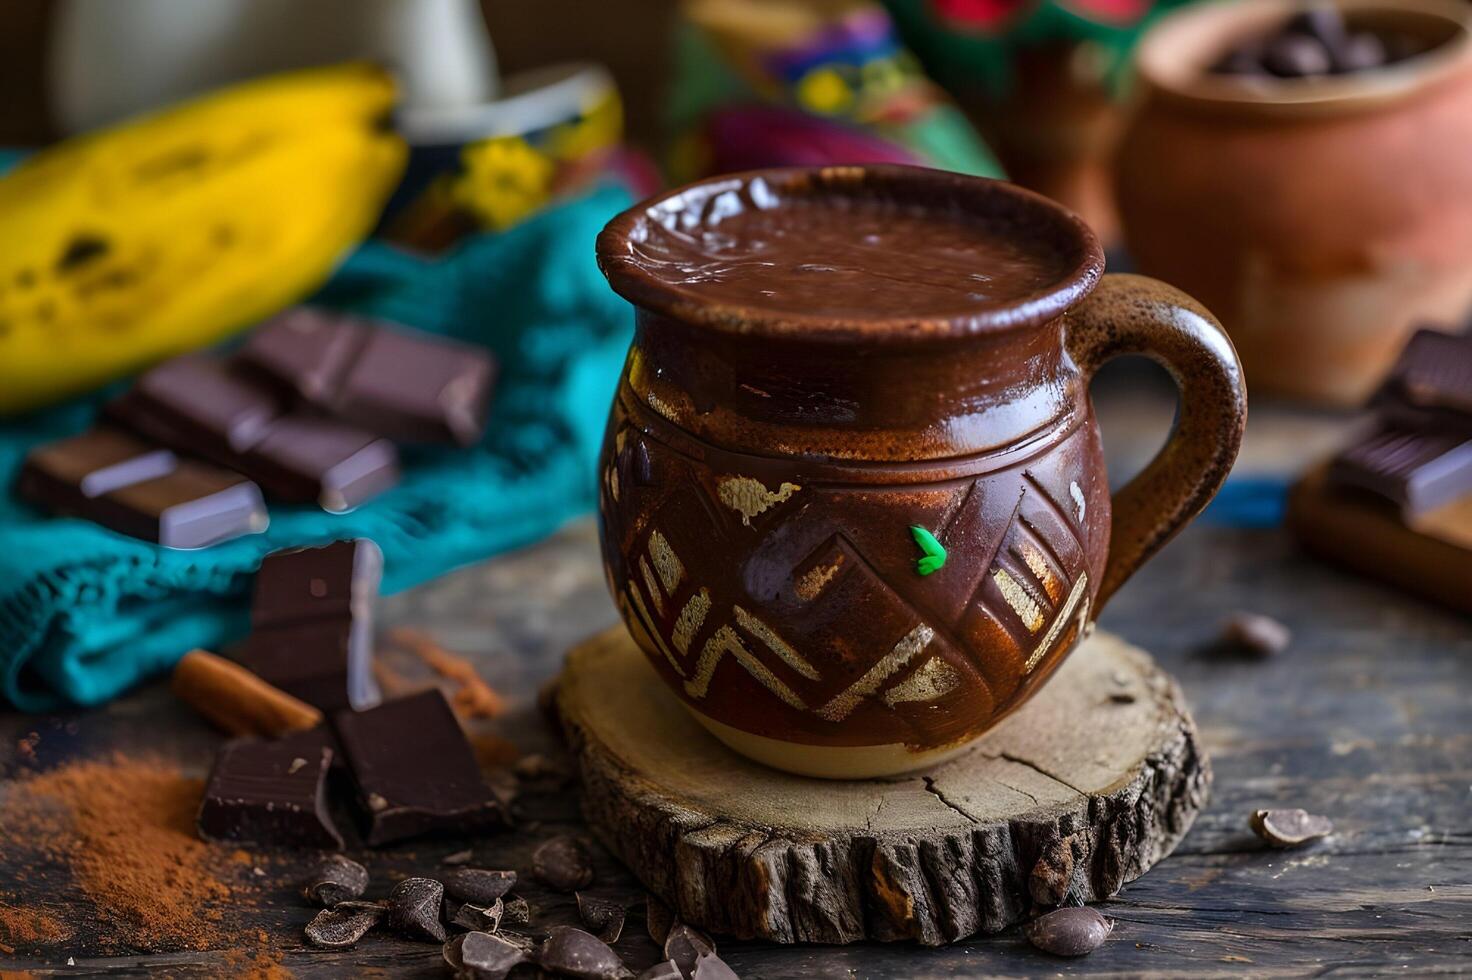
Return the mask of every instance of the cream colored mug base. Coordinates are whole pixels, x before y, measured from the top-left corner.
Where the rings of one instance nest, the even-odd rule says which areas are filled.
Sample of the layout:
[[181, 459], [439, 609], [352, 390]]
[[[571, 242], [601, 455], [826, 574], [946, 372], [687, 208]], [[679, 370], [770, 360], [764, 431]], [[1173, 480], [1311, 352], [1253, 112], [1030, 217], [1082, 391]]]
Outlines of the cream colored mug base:
[[800, 775], [832, 779], [859, 779], [892, 776], [929, 768], [946, 761], [965, 751], [974, 743], [975, 739], [922, 751], [914, 751], [900, 743], [865, 746], [823, 746], [794, 743], [748, 733], [714, 720], [685, 703], [689, 714], [720, 741], [739, 754], [773, 768]]

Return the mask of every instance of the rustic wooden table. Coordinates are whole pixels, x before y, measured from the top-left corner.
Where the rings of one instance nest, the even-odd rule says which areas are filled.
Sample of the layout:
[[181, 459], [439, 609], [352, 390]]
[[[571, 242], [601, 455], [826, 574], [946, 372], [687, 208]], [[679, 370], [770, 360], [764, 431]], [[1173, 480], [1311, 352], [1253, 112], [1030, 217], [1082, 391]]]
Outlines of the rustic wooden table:
[[[1084, 960], [1064, 961], [1036, 952], [1014, 931], [934, 950], [905, 946], [787, 947], [723, 939], [720, 952], [744, 978], [852, 977], [915, 978], [1060, 975], [1201, 976], [1466, 975], [1472, 962], [1472, 629], [1468, 620], [1311, 561], [1280, 530], [1244, 530], [1198, 523], [1171, 545], [1120, 593], [1100, 624], [1148, 650], [1179, 679], [1191, 703], [1216, 772], [1211, 804], [1176, 852], [1102, 908], [1118, 923], [1108, 944]], [[595, 529], [585, 520], [534, 548], [465, 569], [381, 604], [384, 623], [419, 627], [477, 664], [488, 681], [513, 698], [512, 711], [487, 725], [529, 752], [561, 752], [534, 706], [536, 688], [556, 672], [564, 648], [616, 619], [597, 563]], [[203, 775], [219, 737], [155, 683], [100, 710], [39, 717], [0, 713], [0, 772], [14, 771], [13, 745], [29, 730], [42, 735], [34, 764], [44, 769], [118, 750], [176, 760], [187, 773]], [[227, 951], [120, 950], [63, 870], [18, 882], [9, 856], [0, 852], [0, 902], [41, 908], [71, 926], [73, 936], [53, 946], [20, 946], [0, 959], [0, 970], [121, 975], [228, 975], [239, 962]], [[228, 912], [227, 921], [265, 930], [264, 941], [297, 976], [442, 976], [439, 947], [372, 934], [351, 952], [321, 952], [303, 946], [301, 928], [310, 915], [293, 887], [305, 864], [288, 857], [267, 862], [255, 893]], [[560, 832], [581, 832], [576, 789], [529, 791], [521, 800], [522, 829], [475, 843], [478, 865], [526, 869], [534, 843]], [[1221, 615], [1239, 607], [1272, 615], [1293, 627], [1290, 650], [1266, 662], [1226, 657], [1206, 651]], [[1307, 849], [1265, 851], [1246, 828], [1251, 810], [1299, 806], [1334, 817], [1337, 833]], [[1248, 470], [1268, 469], [1323, 434], [1324, 423], [1268, 414], [1249, 441]], [[380, 888], [396, 874], [433, 873], [439, 858], [466, 843], [439, 841], [376, 851], [368, 859]], [[530, 886], [525, 889], [541, 925], [577, 921], [572, 899]], [[595, 893], [634, 898], [638, 885], [607, 854], [599, 854]], [[616, 948], [638, 969], [657, 958], [640, 920], [633, 918]], [[0, 794], [24, 792], [23, 784], [6, 781]]]

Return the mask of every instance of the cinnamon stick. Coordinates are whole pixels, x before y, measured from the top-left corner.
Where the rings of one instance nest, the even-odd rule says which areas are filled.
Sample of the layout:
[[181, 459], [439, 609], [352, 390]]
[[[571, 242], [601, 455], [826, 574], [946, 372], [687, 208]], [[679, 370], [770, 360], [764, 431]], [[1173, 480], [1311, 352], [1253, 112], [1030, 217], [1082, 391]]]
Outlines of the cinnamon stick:
[[316, 727], [324, 722], [322, 712], [269, 684], [239, 665], [202, 649], [196, 649], [185, 655], [174, 669], [171, 687], [176, 696], [193, 707], [218, 727], [230, 734], [275, 737]]

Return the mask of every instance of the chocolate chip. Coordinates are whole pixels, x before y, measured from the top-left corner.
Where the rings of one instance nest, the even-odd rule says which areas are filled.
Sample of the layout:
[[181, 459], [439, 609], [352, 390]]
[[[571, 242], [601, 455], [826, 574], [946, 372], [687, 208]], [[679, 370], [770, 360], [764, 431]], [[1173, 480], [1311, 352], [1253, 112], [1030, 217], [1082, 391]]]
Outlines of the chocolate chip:
[[653, 965], [639, 974], [636, 980], [685, 980], [679, 968], [671, 959]]
[[443, 882], [446, 893], [459, 900], [484, 906], [490, 904], [505, 895], [515, 885], [517, 878], [515, 871], [510, 871], [458, 868], [443, 876]]
[[429, 878], [412, 877], [403, 880], [394, 887], [389, 896], [389, 926], [407, 936], [444, 942], [446, 938], [446, 932], [440, 918], [443, 899], [443, 887], [440, 882]]
[[528, 925], [530, 921], [530, 908], [526, 899], [519, 896], [509, 896], [503, 900], [504, 910], [502, 920], [506, 925]]
[[514, 967], [529, 960], [528, 950], [504, 937], [482, 932], [471, 932], [448, 941], [444, 947], [443, 954], [445, 961], [459, 976], [475, 980], [502, 980]]
[[367, 932], [383, 920], [387, 910], [384, 906], [374, 903], [353, 903], [341, 903], [336, 907], [323, 909], [305, 926], [305, 937], [311, 945], [327, 949], [345, 949], [353, 947]]
[[1255, 811], [1250, 820], [1251, 827], [1260, 838], [1271, 846], [1281, 848], [1297, 847], [1330, 834], [1333, 830], [1332, 820], [1324, 816], [1310, 814], [1300, 808], [1288, 809], [1262, 809]]
[[1025, 935], [1032, 945], [1046, 952], [1061, 956], [1080, 956], [1088, 954], [1104, 943], [1113, 928], [1112, 922], [1095, 910], [1086, 906], [1055, 909], [1024, 926]]
[[448, 866], [455, 866], [468, 864], [473, 858], [473, 850], [467, 849], [448, 854], [441, 859], [440, 864]]
[[671, 908], [662, 899], [650, 893], [647, 898], [645, 914], [647, 931], [651, 939], [662, 948], [675, 922], [675, 917]]
[[1347, 32], [1343, 18], [1338, 8], [1332, 3], [1315, 3], [1310, 7], [1296, 15], [1289, 21], [1284, 29], [1284, 33], [1296, 33], [1309, 35], [1331, 49], [1344, 41]]
[[716, 953], [715, 944], [707, 935], [684, 923], [677, 923], [671, 927], [663, 945], [663, 953], [666, 958], [674, 961], [684, 974], [690, 975], [694, 969], [697, 961], [701, 955]]
[[564, 892], [572, 892], [590, 885], [593, 879], [593, 870], [589, 853], [581, 843], [570, 836], [562, 835], [548, 840], [539, 846], [533, 854], [533, 867], [537, 876], [553, 889]]
[[325, 907], [332, 907], [343, 901], [360, 897], [365, 891], [369, 881], [368, 871], [360, 864], [338, 854], [325, 860], [315, 868], [312, 875], [302, 884], [301, 893], [308, 902]]
[[1376, 35], [1366, 32], [1359, 32], [1348, 38], [1339, 46], [1333, 50], [1335, 71], [1344, 73], [1368, 70], [1382, 66], [1387, 63], [1388, 55], [1385, 43]]
[[468, 930], [494, 933], [498, 930], [505, 911], [504, 902], [499, 898], [489, 905], [483, 906], [467, 903], [460, 905], [450, 920], [451, 924]]
[[626, 908], [618, 903], [579, 892], [575, 896], [580, 916], [585, 925], [600, 939], [607, 943], [616, 942], [620, 937], [626, 917]]
[[1219, 644], [1226, 650], [1246, 653], [1261, 657], [1282, 652], [1290, 643], [1292, 634], [1287, 626], [1267, 616], [1238, 610], [1221, 624]]
[[691, 980], [739, 980], [737, 974], [721, 959], [713, 953], [699, 955], [691, 975]]
[[538, 954], [538, 963], [544, 969], [581, 980], [620, 980], [633, 977], [632, 973], [606, 943], [583, 930], [567, 926], [557, 926], [550, 931]]
[[1263, 57], [1263, 65], [1271, 74], [1285, 78], [1299, 78], [1329, 74], [1333, 66], [1329, 51], [1321, 41], [1307, 34], [1291, 33], [1274, 38], [1267, 44]]

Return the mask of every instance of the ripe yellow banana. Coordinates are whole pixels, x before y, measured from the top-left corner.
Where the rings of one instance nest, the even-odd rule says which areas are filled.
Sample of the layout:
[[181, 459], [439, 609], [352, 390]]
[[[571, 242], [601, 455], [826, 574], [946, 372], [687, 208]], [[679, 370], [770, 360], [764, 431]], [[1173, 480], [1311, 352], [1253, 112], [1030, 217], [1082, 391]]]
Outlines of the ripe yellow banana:
[[394, 85], [385, 73], [368, 65], [349, 65], [287, 73], [233, 87], [42, 151], [0, 179], [0, 415], [14, 414], [78, 393], [171, 355], [211, 343], [300, 299], [323, 282], [346, 249], [369, 233], [404, 166], [406, 147], [383, 123], [394, 102]]

